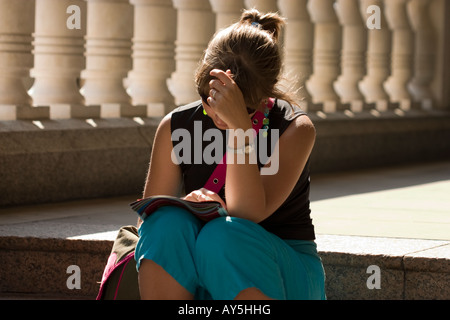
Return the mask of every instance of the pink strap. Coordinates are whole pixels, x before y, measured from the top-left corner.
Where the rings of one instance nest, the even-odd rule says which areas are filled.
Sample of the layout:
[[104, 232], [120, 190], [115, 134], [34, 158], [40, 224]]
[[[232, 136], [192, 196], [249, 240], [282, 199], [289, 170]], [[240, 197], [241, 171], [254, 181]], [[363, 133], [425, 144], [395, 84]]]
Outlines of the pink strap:
[[[216, 167], [212, 174], [206, 183], [204, 187], [206, 189], [217, 193], [221, 190], [225, 183], [226, 173], [226, 153], [220, 163]], [[265, 117], [263, 113], [258, 110], [252, 118], [253, 123], [252, 126], [256, 133], [261, 129], [263, 125], [263, 121]], [[270, 111], [272, 108], [274, 103], [274, 99], [270, 98], [267, 105]]]
[[116, 299], [121, 279], [123, 275], [124, 270], [126, 266], [131, 259], [134, 259], [134, 251], [130, 253], [124, 258], [119, 262], [116, 265], [117, 254], [115, 253], [111, 253], [108, 259], [106, 267], [105, 267], [100, 286], [99, 292], [96, 298], [96, 300], [101, 300], [103, 295], [103, 290], [104, 292], [106, 282], [109, 278], [113, 271], [114, 271], [120, 266], [124, 264], [126, 264], [125, 265], [122, 270], [119, 281], [115, 293], [114, 300]]

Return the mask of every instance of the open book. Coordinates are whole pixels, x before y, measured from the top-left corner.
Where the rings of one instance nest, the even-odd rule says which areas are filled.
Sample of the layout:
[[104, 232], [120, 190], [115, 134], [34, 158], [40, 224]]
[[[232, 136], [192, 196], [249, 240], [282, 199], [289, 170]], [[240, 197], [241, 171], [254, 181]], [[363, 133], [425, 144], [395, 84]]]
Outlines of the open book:
[[180, 207], [185, 209], [204, 221], [209, 221], [219, 217], [228, 215], [226, 209], [222, 207], [220, 203], [216, 201], [196, 202], [184, 200], [176, 197], [166, 196], [151, 196], [151, 197], [140, 199], [130, 204], [131, 208], [136, 211], [142, 220], [144, 220], [152, 213], [162, 206], [173, 206]]

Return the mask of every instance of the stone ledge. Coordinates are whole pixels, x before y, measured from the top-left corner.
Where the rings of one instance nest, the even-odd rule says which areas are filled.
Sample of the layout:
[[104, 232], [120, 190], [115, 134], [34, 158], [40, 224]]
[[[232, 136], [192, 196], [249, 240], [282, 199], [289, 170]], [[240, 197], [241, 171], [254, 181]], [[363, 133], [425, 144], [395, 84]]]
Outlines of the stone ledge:
[[[12, 206], [20, 204], [47, 203], [80, 199], [88, 199], [142, 193], [153, 140], [159, 119], [153, 118], [142, 118], [137, 122], [129, 118], [118, 119], [93, 119], [89, 121], [78, 119], [40, 121], [37, 126], [30, 121], [0, 121], [0, 195], [0, 206]], [[445, 159], [450, 158], [450, 113], [416, 113], [403, 116], [388, 114], [377, 117], [367, 114], [359, 114], [353, 118], [340, 114], [330, 115], [327, 119], [313, 118], [317, 131], [316, 145], [311, 156], [312, 172], [332, 172], [377, 167], [387, 165]]]
[[[450, 299], [450, 241], [399, 239], [344, 236], [317, 235], [318, 252], [322, 258], [327, 276], [326, 283], [328, 300], [373, 300], [432, 299], [445, 300]], [[0, 275], [0, 295], [4, 297], [25, 296], [38, 298], [55, 297], [62, 299], [94, 299], [98, 291], [98, 285], [112, 245], [112, 240], [48, 239], [42, 238], [0, 237], [0, 267], [3, 271]], [[66, 282], [69, 275], [66, 271], [69, 265], [79, 265], [81, 272], [81, 290], [67, 290]], [[375, 265], [380, 268], [381, 289], [371, 289], [367, 288], [367, 281], [371, 274], [367, 272], [367, 267]]]
[[[77, 297], [84, 297], [88, 299], [94, 299], [98, 290], [98, 283], [101, 279], [102, 273], [112, 246], [112, 241], [95, 241], [34, 238], [0, 237], [0, 266], [3, 270], [0, 276], [0, 291], [4, 296], [8, 294], [19, 295], [51, 296], [64, 298]], [[81, 271], [81, 288], [71, 290], [67, 288], [66, 282], [69, 276], [66, 269], [72, 265], [79, 266]]]
[[[327, 294], [329, 299], [343, 299], [347, 300], [360, 299], [379, 299], [398, 300], [421, 299], [428, 300], [432, 299], [445, 300], [450, 299], [450, 241], [368, 237], [352, 236], [318, 235], [317, 239], [318, 249], [323, 261], [327, 276]], [[367, 281], [371, 274], [368, 270], [369, 266], [378, 266], [380, 269], [381, 289], [368, 289]]]
[[316, 143], [311, 155], [312, 171], [320, 173], [362, 169], [424, 161], [450, 159], [450, 112], [437, 112], [429, 113], [416, 111], [400, 116], [394, 113], [382, 113], [379, 118], [366, 113], [361, 113], [352, 118], [339, 113], [324, 119], [312, 117], [317, 132]]
[[150, 156], [152, 141], [158, 123], [158, 119], [143, 119], [144, 125], [139, 124], [131, 119], [124, 118], [120, 119], [94, 119], [95, 127], [82, 120], [41, 121], [40, 125], [45, 129], [41, 129], [30, 122], [22, 121], [0, 122], [0, 195], [0, 206], [7, 206], [31, 203], [46, 203], [79, 199], [86, 199], [137, 193], [141, 193]]

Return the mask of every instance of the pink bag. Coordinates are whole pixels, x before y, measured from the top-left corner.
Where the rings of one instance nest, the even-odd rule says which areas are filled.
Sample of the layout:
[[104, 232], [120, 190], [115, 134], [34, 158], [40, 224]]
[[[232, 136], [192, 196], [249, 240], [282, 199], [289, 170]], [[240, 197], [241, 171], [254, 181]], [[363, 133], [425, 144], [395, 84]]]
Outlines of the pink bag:
[[125, 226], [120, 229], [113, 246], [112, 250], [103, 273], [99, 291], [96, 300], [140, 300], [140, 296], [138, 282], [138, 274], [136, 268], [136, 262], [134, 258], [135, 247], [138, 240], [138, 235], [137, 228], [133, 226]]

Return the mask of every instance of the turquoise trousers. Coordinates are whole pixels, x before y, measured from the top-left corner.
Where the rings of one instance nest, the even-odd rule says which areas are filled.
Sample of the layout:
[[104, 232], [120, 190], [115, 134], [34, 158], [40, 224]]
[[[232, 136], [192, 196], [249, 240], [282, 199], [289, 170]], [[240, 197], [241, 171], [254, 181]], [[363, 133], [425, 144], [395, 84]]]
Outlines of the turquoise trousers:
[[198, 299], [230, 300], [243, 290], [249, 288], [258, 288], [266, 295], [274, 299], [288, 300], [325, 299], [324, 281], [325, 277], [321, 260], [317, 253], [316, 245], [313, 241], [293, 240], [284, 240], [269, 232], [259, 225], [245, 219], [226, 217], [220, 218], [204, 223], [183, 209], [175, 207], [162, 207], [146, 219], [139, 228], [139, 240], [137, 244], [135, 255], [138, 270], [142, 259], [152, 260], [159, 265]]

